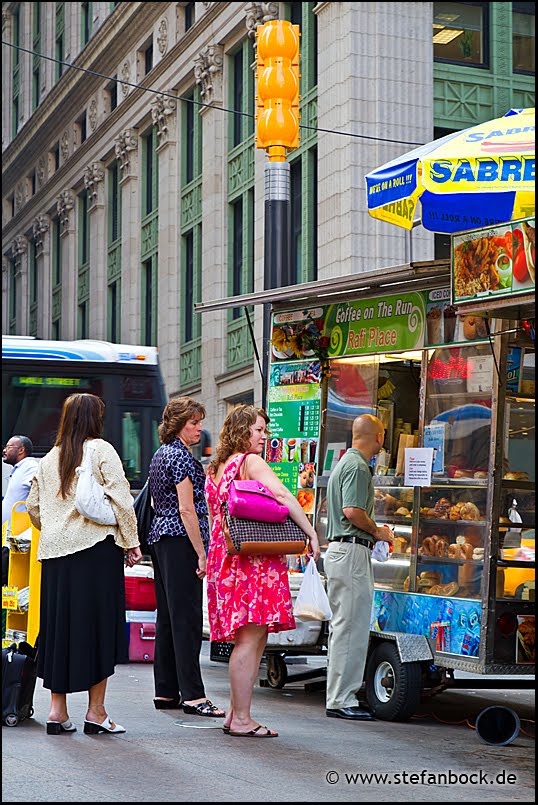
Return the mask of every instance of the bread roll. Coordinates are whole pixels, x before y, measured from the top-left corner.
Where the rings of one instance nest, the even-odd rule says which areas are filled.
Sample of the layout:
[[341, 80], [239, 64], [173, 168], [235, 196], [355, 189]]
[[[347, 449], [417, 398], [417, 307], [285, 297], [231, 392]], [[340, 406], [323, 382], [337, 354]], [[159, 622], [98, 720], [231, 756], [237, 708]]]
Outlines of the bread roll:
[[467, 520], [472, 520], [474, 521], [482, 519], [478, 507], [474, 503], [470, 502], [465, 502], [462, 506], [460, 510], [460, 519]]
[[394, 513], [395, 516], [398, 516], [411, 517], [411, 513], [408, 508], [404, 507], [399, 507]]

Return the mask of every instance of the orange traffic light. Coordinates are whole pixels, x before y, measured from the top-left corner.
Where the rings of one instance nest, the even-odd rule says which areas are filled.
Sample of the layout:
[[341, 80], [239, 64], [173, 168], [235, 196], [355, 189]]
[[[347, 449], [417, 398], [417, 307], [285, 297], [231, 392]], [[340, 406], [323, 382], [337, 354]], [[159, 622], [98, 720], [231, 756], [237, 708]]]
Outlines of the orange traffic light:
[[286, 149], [291, 150], [299, 146], [299, 90], [300, 28], [285, 20], [271, 20], [256, 29], [257, 49], [256, 147], [267, 149], [271, 160], [284, 161], [286, 154]]

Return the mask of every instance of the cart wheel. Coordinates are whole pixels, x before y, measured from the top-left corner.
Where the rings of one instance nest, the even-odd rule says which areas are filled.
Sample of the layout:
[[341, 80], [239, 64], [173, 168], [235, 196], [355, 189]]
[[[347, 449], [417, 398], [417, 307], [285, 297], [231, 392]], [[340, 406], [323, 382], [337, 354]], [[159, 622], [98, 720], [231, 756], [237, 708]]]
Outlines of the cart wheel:
[[10, 727], [14, 727], [18, 724], [19, 720], [18, 716], [15, 714], [8, 714], [5, 718], [5, 722], [6, 726]]
[[417, 709], [420, 702], [422, 683], [421, 665], [417, 662], [409, 663], [402, 663], [396, 645], [392, 643], [382, 642], [375, 647], [369, 658], [366, 671], [366, 698], [371, 709], [377, 718], [389, 721], [404, 721], [409, 719]]
[[284, 658], [278, 654], [270, 654], [266, 656], [267, 668], [267, 679], [270, 687], [277, 689], [281, 689], [285, 686], [288, 677], [287, 668]]

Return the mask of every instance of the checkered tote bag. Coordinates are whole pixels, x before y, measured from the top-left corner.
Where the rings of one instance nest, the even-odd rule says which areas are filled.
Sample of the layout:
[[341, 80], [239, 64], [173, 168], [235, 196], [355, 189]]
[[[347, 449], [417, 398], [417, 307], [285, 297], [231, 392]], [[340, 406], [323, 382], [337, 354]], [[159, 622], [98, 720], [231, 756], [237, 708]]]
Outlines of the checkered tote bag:
[[226, 542], [227, 553], [233, 555], [251, 555], [255, 554], [272, 555], [299, 554], [305, 550], [306, 544], [306, 536], [302, 529], [288, 516], [283, 523], [264, 522], [236, 517], [229, 515], [227, 502], [224, 502], [222, 509], [222, 527]]

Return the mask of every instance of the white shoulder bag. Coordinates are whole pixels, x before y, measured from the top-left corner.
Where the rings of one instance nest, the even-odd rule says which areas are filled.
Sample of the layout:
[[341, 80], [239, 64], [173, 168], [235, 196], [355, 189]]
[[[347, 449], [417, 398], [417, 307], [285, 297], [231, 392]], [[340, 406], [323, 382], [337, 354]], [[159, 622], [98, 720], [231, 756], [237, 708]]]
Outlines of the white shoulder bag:
[[81, 464], [75, 471], [78, 477], [75, 498], [75, 507], [82, 516], [101, 525], [116, 525], [117, 521], [109, 499], [106, 495], [103, 488], [94, 476], [92, 470], [92, 456], [94, 448], [92, 444], [87, 444], [86, 451]]

